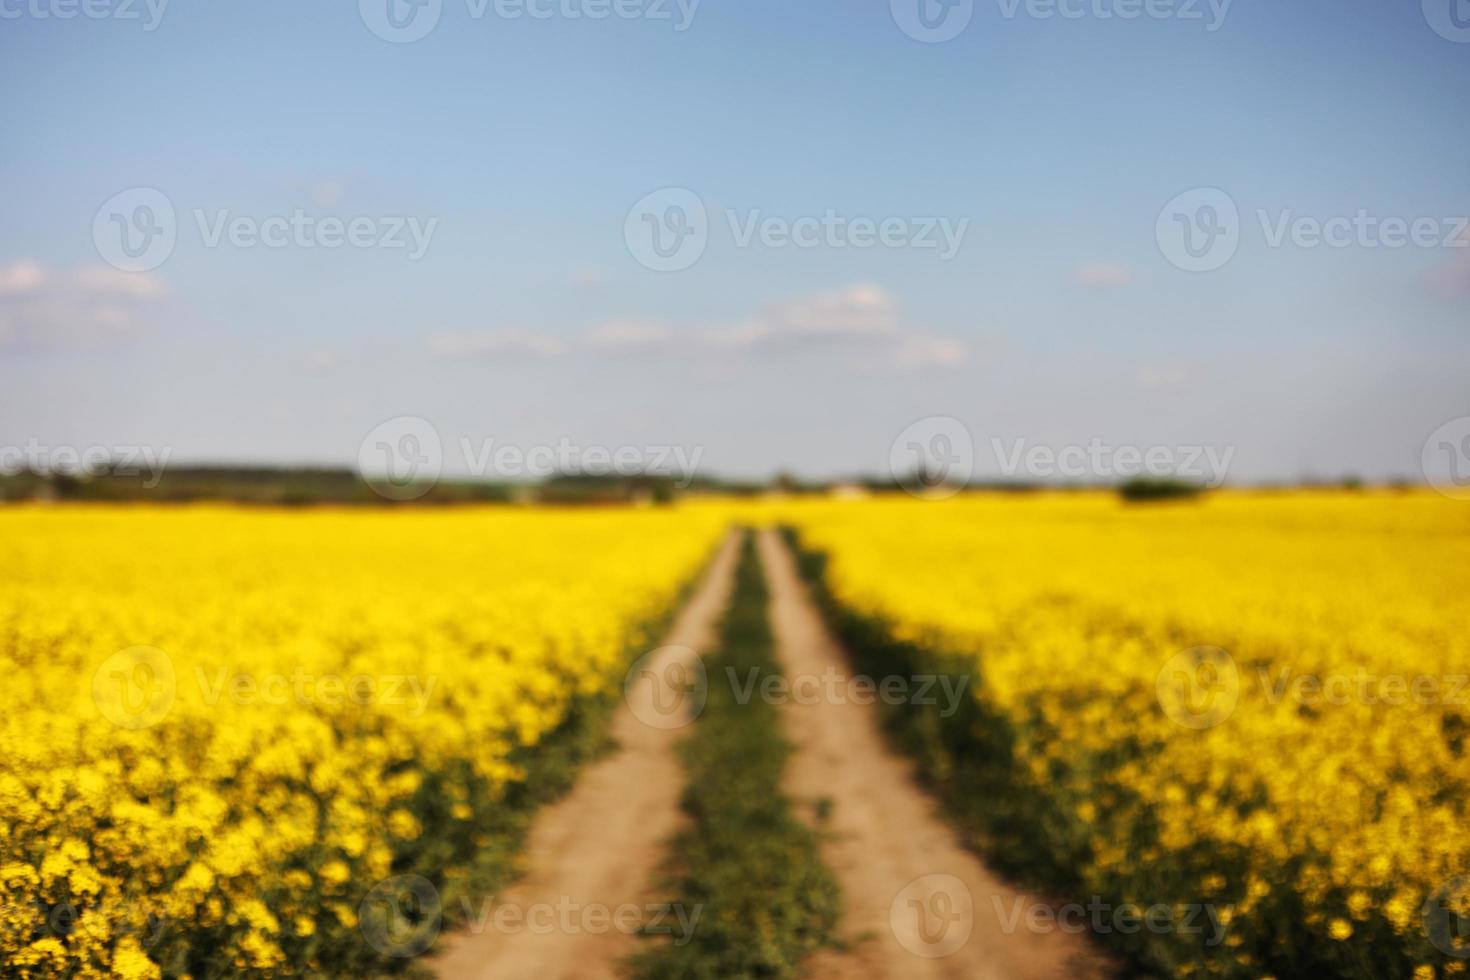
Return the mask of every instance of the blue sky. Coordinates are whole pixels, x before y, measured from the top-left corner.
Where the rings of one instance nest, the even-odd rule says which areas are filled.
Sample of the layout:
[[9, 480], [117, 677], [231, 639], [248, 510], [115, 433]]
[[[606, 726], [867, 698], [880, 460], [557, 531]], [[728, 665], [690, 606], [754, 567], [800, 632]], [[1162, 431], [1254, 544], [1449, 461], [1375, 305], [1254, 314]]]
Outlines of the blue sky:
[[[368, 29], [374, 3], [166, 4], [152, 31], [142, 0], [133, 19], [53, 16], [68, 0], [0, 0], [0, 80], [7, 93], [0, 138], [0, 444], [166, 445], [177, 459], [352, 462], [367, 431], [395, 415], [429, 418], [447, 440], [703, 446], [706, 469], [753, 476], [784, 468], [819, 476], [882, 468], [896, 433], [927, 415], [960, 418], [983, 456], [992, 437], [1043, 444], [1233, 445], [1233, 478], [1415, 474], [1426, 436], [1470, 411], [1470, 248], [1270, 245], [1259, 217], [1432, 219], [1447, 236], [1470, 209], [1470, 132], [1459, 104], [1470, 87], [1470, 46], [1436, 33], [1434, 3], [1234, 0], [1218, 18], [1207, 3], [1188, 4], [1201, 18], [1112, 16], [1129, 0], [1086, 0], [1068, 18], [977, 0], [968, 27], [941, 44], [907, 37], [891, 4], [707, 0], [668, 17], [569, 18], [597, 0], [559, 0], [545, 19], [474, 16], [467, 0], [445, 0], [427, 37], [393, 44]], [[260, 222], [300, 211], [306, 216], [435, 222], [421, 258], [400, 249], [208, 244], [198, 214]], [[726, 213], [789, 222], [805, 217], [968, 221], [953, 258], [924, 247], [740, 246]], [[103, 202], [137, 186], [161, 190], [176, 212], [177, 244], [156, 268], [122, 273], [105, 263], [92, 228]], [[1220, 188], [1239, 209], [1238, 250], [1220, 269], [1190, 273], [1172, 263], [1155, 230], [1161, 208], [1191, 188]], [[693, 191], [710, 217], [707, 247], [688, 269], [649, 270], [623, 234], [630, 207], [669, 186]]]

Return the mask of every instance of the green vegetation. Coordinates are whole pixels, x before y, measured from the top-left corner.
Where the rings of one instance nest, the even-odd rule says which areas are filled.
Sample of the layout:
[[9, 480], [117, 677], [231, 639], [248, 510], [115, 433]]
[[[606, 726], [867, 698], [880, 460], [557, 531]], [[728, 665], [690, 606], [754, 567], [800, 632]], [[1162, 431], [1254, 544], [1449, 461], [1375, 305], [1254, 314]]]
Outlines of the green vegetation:
[[778, 672], [767, 614], [767, 589], [751, 537], [746, 536], [730, 606], [721, 623], [719, 650], [704, 661], [709, 678], [707, 703], [690, 737], [680, 746], [689, 779], [681, 802], [692, 824], [670, 844], [677, 864], [671, 869], [671, 900], [700, 915], [691, 940], [682, 946], [666, 941], [635, 958], [634, 973], [642, 980], [703, 980], [707, 978], [784, 978], [797, 976], [803, 957], [821, 946], [831, 944], [840, 909], [839, 885], [819, 859], [819, 836], [796, 817], [791, 801], [779, 791], [782, 772], [791, 749], [780, 733], [776, 707], [758, 697], [739, 703], [728, 670], [743, 678], [753, 669], [763, 676]]
[[[33, 499], [63, 501], [181, 503], [205, 501], [226, 501], [250, 505], [297, 506], [340, 504], [380, 505], [390, 503], [379, 496], [353, 471], [346, 469], [196, 465], [160, 467], [157, 471], [122, 464], [86, 475], [32, 473], [0, 474], [0, 501]], [[430, 504], [502, 502], [512, 499], [511, 488], [501, 484], [445, 481], [426, 493], [419, 502]]]
[[[989, 854], [993, 844], [1004, 870], [1013, 873], [1033, 870], [1006, 858], [1024, 853], [1036, 829], [1031, 812], [1010, 794], [1009, 775], [1011, 765], [1010, 734], [1003, 719], [986, 715], [982, 704], [972, 696], [960, 699], [958, 709], [945, 718], [938, 705], [879, 702], [880, 717], [886, 734], [895, 746], [918, 759], [923, 776], [940, 794], [952, 811], [964, 808], [967, 803], [982, 804], [985, 847], [978, 848]], [[828, 624], [842, 641], [857, 673], [874, 677], [940, 674], [967, 675], [971, 690], [979, 681], [973, 666], [960, 659], [941, 657], [915, 646], [893, 642], [882, 624], [857, 615], [836, 602], [826, 585], [826, 554], [803, 548], [798, 535], [790, 527], [783, 531], [797, 558], [800, 575], [808, 582]], [[983, 821], [968, 819], [962, 821], [972, 832]]]
[[92, 473], [76, 474], [0, 470], [0, 502], [35, 500], [52, 501], [182, 503], [211, 501], [266, 506], [362, 505], [367, 506], [423, 506], [504, 503], [590, 506], [667, 503], [686, 494], [753, 496], [766, 490], [765, 484], [700, 477], [687, 483], [667, 475], [647, 474], [598, 476], [560, 473], [539, 481], [518, 482], [445, 477], [407, 500], [397, 501], [381, 497], [357, 472], [346, 468], [231, 465], [159, 465], [157, 470], [135, 463], [109, 464]]
[[[975, 697], [965, 697], [947, 718], [937, 704], [880, 703], [879, 711], [885, 733], [894, 746], [917, 760], [919, 776], [935, 793], [966, 846], [984, 856], [992, 867], [1035, 891], [1065, 897], [1085, 894], [1074, 870], [1081, 864], [1066, 834], [1058, 832], [1069, 820], [1054, 799], [1028, 788], [1025, 781], [1015, 779], [1014, 748], [1017, 734], [1008, 720]], [[784, 531], [797, 557], [800, 574], [808, 581], [829, 625], [845, 644], [857, 672], [873, 676], [934, 674], [969, 675], [971, 691], [981, 682], [972, 660], [894, 641], [882, 623], [854, 613], [836, 601], [826, 586], [826, 554], [803, 548], [794, 529]], [[1153, 976], [1149, 944], [1160, 939], [1145, 932], [1127, 935], [1114, 931], [1100, 938], [1128, 960], [1128, 975]]]
[[1191, 499], [1203, 493], [1205, 488], [1197, 484], [1171, 479], [1160, 479], [1138, 478], [1123, 482], [1118, 488], [1118, 494], [1127, 502], [1153, 502], [1171, 500]]
[[[1075, 800], [1063, 800], [1030, 780], [1017, 778], [1016, 746], [1021, 737], [1037, 738], [1037, 732], [1019, 732], [1010, 719], [976, 697], [966, 697], [948, 718], [936, 704], [880, 703], [878, 710], [889, 742], [915, 759], [920, 777], [934, 792], [962, 841], [996, 869], [1034, 892], [1081, 904], [1092, 900], [1076, 869], [1087, 865], [1086, 845], [1073, 830]], [[884, 623], [843, 607], [826, 587], [827, 554], [802, 547], [798, 534], [789, 527], [784, 531], [797, 556], [800, 574], [809, 582], [828, 622], [848, 650], [856, 671], [874, 676], [931, 674], [970, 675], [972, 692], [982, 683], [973, 659], [894, 640]], [[1235, 946], [1213, 944], [1220, 926], [1214, 906], [1188, 905], [1198, 899], [1185, 896], [1176, 907], [1189, 909], [1187, 923], [1199, 933], [1103, 930], [1088, 933], [1120, 958], [1120, 977], [1178, 976], [1179, 964], [1201, 956], [1213, 961], [1217, 975], [1239, 975]], [[1330, 960], [1332, 952], [1304, 941], [1287, 957], [1278, 956], [1268, 965], [1278, 977], [1346, 976]], [[1171, 896], [1166, 870], [1159, 867], [1149, 885], [1141, 889], [1120, 875], [1114, 892], [1100, 896], [1115, 910], [1146, 895]], [[1305, 913], [1289, 905], [1268, 920], [1267, 933], [1292, 930]], [[1363, 963], [1357, 976], [1409, 976], [1384, 965], [1393, 962], [1393, 946], [1385, 944], [1383, 963]], [[1117, 783], [1108, 789], [1115, 806], [1134, 801], [1131, 790]], [[1157, 827], [1141, 827], [1136, 845], [1141, 850], [1155, 842]], [[1059, 772], [1073, 760], [1057, 760], [1053, 765]]]

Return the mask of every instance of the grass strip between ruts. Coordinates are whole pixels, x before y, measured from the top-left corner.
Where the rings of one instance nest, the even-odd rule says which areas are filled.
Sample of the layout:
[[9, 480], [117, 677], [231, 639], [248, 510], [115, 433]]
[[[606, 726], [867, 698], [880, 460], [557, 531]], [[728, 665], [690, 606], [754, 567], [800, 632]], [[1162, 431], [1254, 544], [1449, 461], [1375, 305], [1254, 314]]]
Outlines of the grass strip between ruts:
[[675, 978], [796, 977], [804, 956], [832, 942], [840, 910], [840, 887], [819, 857], [820, 835], [801, 821], [779, 785], [791, 748], [781, 733], [777, 707], [756, 695], [741, 699], [737, 692], [758, 692], [761, 685], [745, 685], [753, 670], [760, 679], [779, 672], [768, 614], [768, 590], [751, 534], [745, 533], [730, 604], [720, 623], [718, 649], [704, 660], [708, 697], [692, 732], [680, 748], [688, 779], [681, 802], [690, 824], [670, 842], [670, 902], [681, 903], [693, 927], [688, 936], [666, 939], [633, 959], [634, 975], [642, 980]]

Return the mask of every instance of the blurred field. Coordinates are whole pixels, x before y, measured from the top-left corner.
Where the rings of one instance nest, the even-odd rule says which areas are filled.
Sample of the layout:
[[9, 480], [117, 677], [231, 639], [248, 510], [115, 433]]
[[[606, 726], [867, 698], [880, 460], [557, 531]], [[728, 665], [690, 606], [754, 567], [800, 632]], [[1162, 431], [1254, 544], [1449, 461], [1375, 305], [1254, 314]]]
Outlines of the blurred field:
[[1466, 972], [1458, 926], [1470, 861], [1465, 735], [1470, 726], [1470, 511], [1427, 492], [1220, 492], [1192, 499], [1136, 504], [1102, 492], [963, 495], [943, 502], [906, 497], [717, 499], [651, 508], [269, 508], [84, 505], [0, 507], [0, 665], [9, 681], [0, 742], [0, 970], [18, 976], [370, 975], [404, 968], [402, 935], [385, 944], [362, 896], [387, 875], [424, 874], [448, 897], [469, 886], [492, 891], [511, 876], [528, 817], [595, 751], [626, 669], [667, 619], [731, 521], [790, 526], [858, 670], [873, 675], [973, 674], [962, 709], [948, 717], [912, 703], [884, 708], [892, 735], [915, 754], [969, 843], [997, 866], [1065, 899], [1209, 909], [1208, 929], [1104, 935], [1135, 966], [1172, 977], [1444, 977]]
[[896, 719], [983, 848], [1007, 866], [1073, 894], [1139, 905], [1213, 903], [1228, 927], [1218, 947], [1178, 933], [1111, 938], [1168, 976], [1431, 977], [1465, 972], [1459, 946], [1433, 945], [1425, 902], [1464, 900], [1455, 879], [1470, 870], [1469, 771], [1464, 742], [1470, 711], [1470, 511], [1434, 494], [1320, 493], [1226, 493], [1191, 502], [1138, 507], [1104, 494], [963, 497], [945, 502], [893, 499], [787, 508], [804, 546], [825, 559], [825, 585], [867, 670], [886, 673], [924, 662], [978, 672], [977, 703], [953, 719]]
[[439, 882], [488, 855], [499, 875], [538, 786], [559, 780], [620, 685], [626, 664], [644, 646], [710, 553], [723, 527], [716, 515], [676, 511], [559, 512], [494, 509], [281, 512], [212, 507], [167, 509], [92, 506], [0, 509], [0, 668], [9, 682], [0, 733], [0, 950], [5, 974], [28, 976], [362, 975], [403, 962], [356, 921], [364, 891], [390, 873], [421, 872]]

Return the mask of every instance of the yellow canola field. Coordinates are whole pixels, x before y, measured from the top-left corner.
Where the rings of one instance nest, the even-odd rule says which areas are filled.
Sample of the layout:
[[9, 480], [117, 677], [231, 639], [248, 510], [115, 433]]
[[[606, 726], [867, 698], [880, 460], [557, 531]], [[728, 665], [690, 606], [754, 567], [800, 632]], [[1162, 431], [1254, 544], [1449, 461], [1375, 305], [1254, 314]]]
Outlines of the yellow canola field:
[[175, 508], [0, 507], [0, 674], [7, 684], [0, 728], [0, 974], [152, 977], [233, 972], [274, 975], [347, 969], [331, 956], [374, 952], [353, 931], [364, 890], [422, 853], [426, 875], [443, 870], [431, 835], [457, 837], [471, 849], [537, 744], [576, 711], [577, 698], [608, 696], [714, 547], [724, 522], [714, 511], [331, 510], [271, 511], [208, 506]]
[[[828, 553], [827, 583], [837, 601], [893, 639], [975, 663], [979, 701], [1014, 730], [1017, 789], [1047, 801], [1051, 817], [1034, 825], [1039, 846], [1080, 857], [1077, 878], [1085, 892], [1148, 906], [1158, 901], [1214, 903], [1229, 926], [1219, 949], [1164, 949], [1153, 961], [1176, 976], [1311, 974], [1430, 977], [1464, 973], [1470, 946], [1456, 933], [1453, 912], [1470, 913], [1470, 759], [1470, 506], [1426, 493], [1239, 493], [1182, 503], [1131, 506], [1108, 494], [968, 495], [943, 502], [893, 498], [787, 506], [783, 519], [798, 526], [805, 547]], [[1450, 912], [1435, 920], [1425, 902]]]

